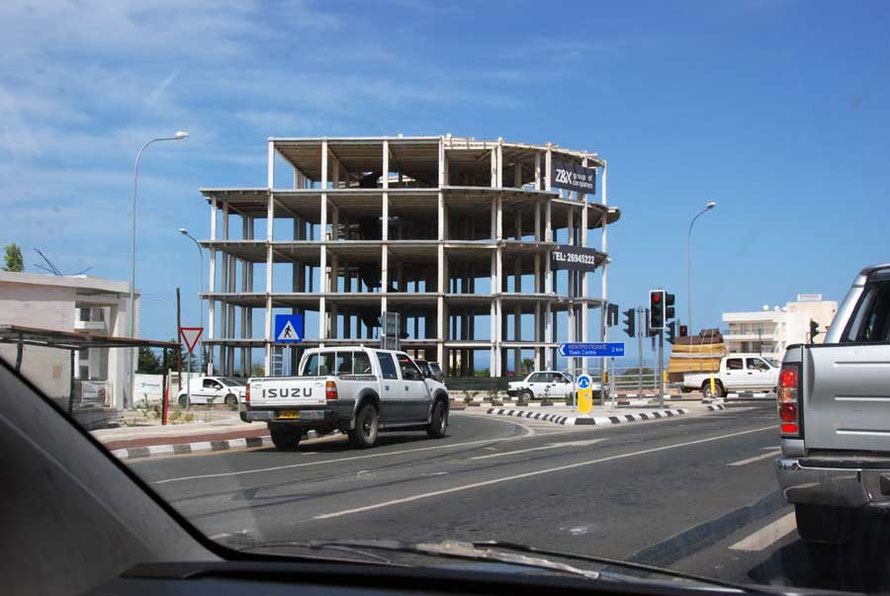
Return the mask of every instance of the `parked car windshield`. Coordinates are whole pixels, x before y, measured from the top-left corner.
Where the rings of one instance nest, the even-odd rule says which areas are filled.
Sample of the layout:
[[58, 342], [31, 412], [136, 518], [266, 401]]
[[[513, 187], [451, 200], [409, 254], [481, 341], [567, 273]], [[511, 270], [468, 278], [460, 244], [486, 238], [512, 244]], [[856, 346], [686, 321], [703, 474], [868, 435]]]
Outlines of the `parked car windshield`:
[[[0, 360], [34, 386], [206, 537], [226, 547], [228, 557], [331, 555], [370, 563], [498, 571], [486, 564], [319, 546], [320, 541], [385, 540], [389, 545], [502, 542], [639, 564], [726, 582], [791, 591], [890, 592], [890, 276], [879, 265], [889, 256], [890, 1], [631, 2], [218, 0], [199, 2], [14, 0], [0, 3]], [[576, 560], [570, 565], [647, 580], [674, 581], [650, 571]], [[75, 577], [77, 570], [46, 561], [46, 573]], [[50, 502], [43, 520], [22, 520], [41, 529], [56, 519]], [[859, 272], [873, 266], [867, 283], [853, 286]], [[555, 570], [523, 567], [522, 574], [549, 574]], [[118, 548], [100, 542], [96, 557]], [[28, 441], [60, 440], [47, 432]]]

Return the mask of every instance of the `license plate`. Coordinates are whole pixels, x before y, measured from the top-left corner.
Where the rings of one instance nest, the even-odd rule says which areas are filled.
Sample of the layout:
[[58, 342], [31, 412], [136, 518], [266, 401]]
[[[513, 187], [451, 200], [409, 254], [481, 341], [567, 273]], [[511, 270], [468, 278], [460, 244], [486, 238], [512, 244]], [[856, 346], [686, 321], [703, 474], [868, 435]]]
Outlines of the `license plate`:
[[286, 420], [296, 420], [300, 419], [300, 411], [282, 411], [278, 413], [277, 419]]

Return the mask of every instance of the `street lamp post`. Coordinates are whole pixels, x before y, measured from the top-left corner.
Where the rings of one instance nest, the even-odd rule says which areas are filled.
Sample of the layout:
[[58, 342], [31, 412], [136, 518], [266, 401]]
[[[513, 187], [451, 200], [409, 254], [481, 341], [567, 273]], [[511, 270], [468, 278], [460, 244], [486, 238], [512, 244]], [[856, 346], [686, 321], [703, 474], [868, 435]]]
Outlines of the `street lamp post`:
[[[186, 131], [178, 131], [171, 137], [163, 137], [155, 138], [145, 143], [138, 152], [135, 160], [134, 171], [134, 187], [132, 209], [131, 256], [131, 273], [128, 304], [129, 312], [129, 334], [131, 338], [136, 338], [135, 325], [135, 312], [134, 308], [135, 278], [136, 222], [136, 212], [139, 164], [142, 154], [147, 147], [154, 142], [180, 140], [190, 136]], [[126, 391], [124, 394], [126, 408], [132, 403], [132, 388], [134, 380], [135, 370], [133, 355], [131, 351], [129, 369], [129, 380], [130, 388], [129, 399]]]
[[[203, 250], [199, 243], [189, 232], [186, 228], [180, 228], [179, 231], [182, 235], [188, 238], [194, 242], [199, 252], [200, 260], [200, 265], [199, 280], [200, 286], [199, 303], [200, 325], [203, 329], [204, 325], [203, 320], [203, 299], [202, 295], [204, 291], [203, 273], [204, 267]], [[206, 360], [204, 352], [203, 339], [201, 342], [201, 350], [202, 360]]]
[[709, 201], [703, 210], [698, 213], [691, 221], [688, 229], [687, 244], [687, 282], [688, 286], [687, 290], [688, 312], [688, 325], [690, 334], [694, 333], [693, 319], [692, 314], [693, 310], [692, 287], [692, 270], [691, 247], [691, 236], [694, 223], [700, 216], [714, 208], [717, 203], [713, 201]]

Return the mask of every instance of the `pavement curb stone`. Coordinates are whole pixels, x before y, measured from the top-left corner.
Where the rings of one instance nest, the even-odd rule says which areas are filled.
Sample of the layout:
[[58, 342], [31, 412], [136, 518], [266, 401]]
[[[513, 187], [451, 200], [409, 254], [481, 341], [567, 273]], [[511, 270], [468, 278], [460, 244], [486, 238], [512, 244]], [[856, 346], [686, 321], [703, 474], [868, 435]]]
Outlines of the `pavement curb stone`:
[[689, 413], [684, 409], [655, 410], [651, 412], [632, 414], [620, 414], [603, 417], [593, 417], [567, 416], [522, 410], [499, 408], [489, 408], [485, 414], [499, 416], [511, 416], [536, 420], [540, 420], [562, 425], [606, 425], [667, 418], [683, 415]]
[[[176, 455], [184, 455], [196, 453], [220, 451], [238, 449], [246, 449], [273, 446], [270, 436], [262, 436], [210, 441], [156, 445], [141, 447], [124, 448], [110, 451], [112, 455], [121, 460], [128, 460], [139, 459], [157, 456]], [[315, 431], [307, 431], [307, 438], [313, 438], [317, 436]]]

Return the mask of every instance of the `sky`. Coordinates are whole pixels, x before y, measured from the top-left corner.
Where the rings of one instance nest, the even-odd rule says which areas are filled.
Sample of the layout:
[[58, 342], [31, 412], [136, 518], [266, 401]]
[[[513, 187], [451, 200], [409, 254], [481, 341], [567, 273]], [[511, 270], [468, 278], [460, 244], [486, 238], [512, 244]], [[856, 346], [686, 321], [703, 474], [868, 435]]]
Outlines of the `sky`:
[[182, 287], [184, 321], [198, 322], [198, 257], [196, 247], [177, 232], [185, 226], [198, 238], [209, 238], [209, 210], [198, 188], [264, 186], [268, 136], [409, 135], [453, 134], [596, 151], [609, 162], [608, 202], [622, 209], [622, 219], [609, 230], [609, 298], [625, 308], [646, 303], [648, 289], [661, 286], [676, 292], [680, 318], [686, 315], [686, 231], [692, 217], [711, 199], [719, 205], [696, 222], [693, 240], [695, 327], [722, 327], [721, 313], [783, 304], [803, 292], [840, 300], [860, 267], [890, 260], [887, 156], [890, 152], [890, 4], [883, 2], [760, 1], [714, 2], [461, 2], [393, 0], [378, 2], [208, 0], [204, 2], [96, 0], [7, 1], [0, 4], [0, 244], [21, 245], [27, 271], [39, 272], [39, 248], [66, 274], [90, 267], [89, 276], [128, 280], [133, 160], [144, 141], [186, 129], [188, 140], [153, 144], [141, 159], [138, 209], [137, 287], [143, 295], [142, 336], [165, 340], [175, 334], [175, 287]]

